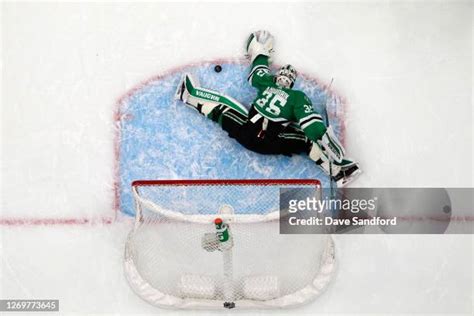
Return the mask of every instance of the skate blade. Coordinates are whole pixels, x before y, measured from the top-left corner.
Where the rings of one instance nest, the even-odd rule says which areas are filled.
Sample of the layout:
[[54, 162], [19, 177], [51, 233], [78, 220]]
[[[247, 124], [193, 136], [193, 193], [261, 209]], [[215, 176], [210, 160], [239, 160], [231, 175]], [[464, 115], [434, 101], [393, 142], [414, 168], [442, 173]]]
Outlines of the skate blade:
[[358, 170], [351, 174], [350, 176], [343, 178], [337, 182], [337, 186], [340, 187], [344, 187], [346, 186], [355, 180], [362, 174], [362, 170], [358, 169]]

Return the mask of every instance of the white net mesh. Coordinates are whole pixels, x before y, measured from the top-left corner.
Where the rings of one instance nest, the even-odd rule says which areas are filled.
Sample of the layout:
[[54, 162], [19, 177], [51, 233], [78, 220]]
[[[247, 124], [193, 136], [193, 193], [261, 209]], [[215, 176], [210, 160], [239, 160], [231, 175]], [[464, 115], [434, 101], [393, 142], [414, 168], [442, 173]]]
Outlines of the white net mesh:
[[[128, 280], [135, 292], [150, 303], [160, 306], [172, 306], [181, 308], [244, 307], [282, 307], [302, 304], [316, 297], [329, 282], [335, 262], [333, 241], [328, 235], [279, 235], [279, 212], [280, 190], [305, 187], [314, 188], [314, 195], [320, 194], [318, 183], [314, 181], [281, 181], [253, 180], [249, 181], [216, 181], [210, 182], [188, 181], [163, 181], [135, 182], [133, 187], [137, 206], [137, 219], [136, 224], [127, 241], [125, 267]], [[214, 222], [217, 218], [223, 219], [220, 227]], [[228, 240], [223, 241], [218, 239], [227, 233]]]

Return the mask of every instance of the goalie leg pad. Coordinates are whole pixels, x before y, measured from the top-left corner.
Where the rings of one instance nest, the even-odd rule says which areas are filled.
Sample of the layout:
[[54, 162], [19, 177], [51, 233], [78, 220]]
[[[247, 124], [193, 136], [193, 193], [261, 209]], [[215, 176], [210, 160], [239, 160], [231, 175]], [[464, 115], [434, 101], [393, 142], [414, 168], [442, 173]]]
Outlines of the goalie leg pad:
[[342, 145], [337, 138], [331, 126], [329, 126], [326, 131], [322, 138], [318, 142], [324, 152], [330, 160], [334, 162], [341, 163], [345, 154], [345, 151]]
[[232, 109], [242, 115], [246, 116], [248, 115], [248, 111], [241, 103], [230, 97], [211, 90], [198, 87], [197, 83], [190, 74], [185, 74], [180, 82], [179, 82], [175, 96], [176, 99], [181, 101], [205, 116], [209, 117], [216, 108], [220, 106]]
[[319, 167], [328, 175], [332, 175], [332, 180], [336, 182], [338, 187], [343, 187], [351, 182], [356, 178], [362, 173], [359, 166], [354, 160], [342, 158], [341, 162], [331, 162], [329, 158], [317, 143], [313, 143], [312, 147], [309, 153], [310, 159], [314, 160]]
[[175, 93], [175, 100], [179, 100], [187, 104], [188, 99], [190, 95], [190, 91], [194, 89], [194, 87], [198, 86], [199, 85], [197, 81], [189, 74], [185, 74], [182, 78], [178, 84], [177, 89]]
[[[332, 174], [335, 175], [339, 173], [342, 167], [336, 164], [331, 164], [329, 158], [323, 150], [318, 143], [313, 143], [313, 144], [309, 153], [309, 158], [316, 162], [317, 165], [328, 175]], [[330, 172], [330, 167], [332, 167], [332, 169]]]

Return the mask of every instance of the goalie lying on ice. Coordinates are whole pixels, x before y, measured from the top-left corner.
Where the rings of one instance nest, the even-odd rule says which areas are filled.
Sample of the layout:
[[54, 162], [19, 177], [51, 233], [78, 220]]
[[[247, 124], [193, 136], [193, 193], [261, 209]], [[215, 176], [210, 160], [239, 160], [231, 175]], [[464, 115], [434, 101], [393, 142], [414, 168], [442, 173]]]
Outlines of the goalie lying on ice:
[[219, 124], [233, 138], [248, 149], [261, 154], [279, 154], [288, 155], [305, 153], [340, 186], [344, 186], [361, 173], [358, 164], [350, 159], [346, 158], [344, 149], [336, 137], [331, 127], [325, 125], [321, 116], [314, 111], [311, 101], [302, 91], [292, 89], [298, 74], [292, 65], [286, 65], [280, 68], [276, 75], [272, 75], [269, 68], [269, 64], [273, 48], [273, 37], [268, 31], [258, 31], [251, 34], [247, 43], [247, 52], [252, 65], [248, 80], [251, 85], [257, 89], [257, 96], [253, 102], [249, 111], [241, 104], [232, 98], [198, 86], [195, 80], [188, 73], [184, 76], [177, 89], [176, 98], [195, 109], [200, 113]]

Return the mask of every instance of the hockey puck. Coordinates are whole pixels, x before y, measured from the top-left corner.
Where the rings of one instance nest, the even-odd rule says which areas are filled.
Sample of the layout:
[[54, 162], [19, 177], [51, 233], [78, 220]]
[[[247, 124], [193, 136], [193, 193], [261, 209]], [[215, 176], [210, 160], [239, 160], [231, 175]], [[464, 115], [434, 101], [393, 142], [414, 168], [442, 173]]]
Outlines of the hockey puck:
[[223, 304], [224, 308], [230, 309], [235, 308], [235, 303], [233, 302], [224, 302]]
[[219, 73], [220, 72], [222, 71], [222, 66], [220, 65], [216, 65], [214, 68], [215, 72]]

